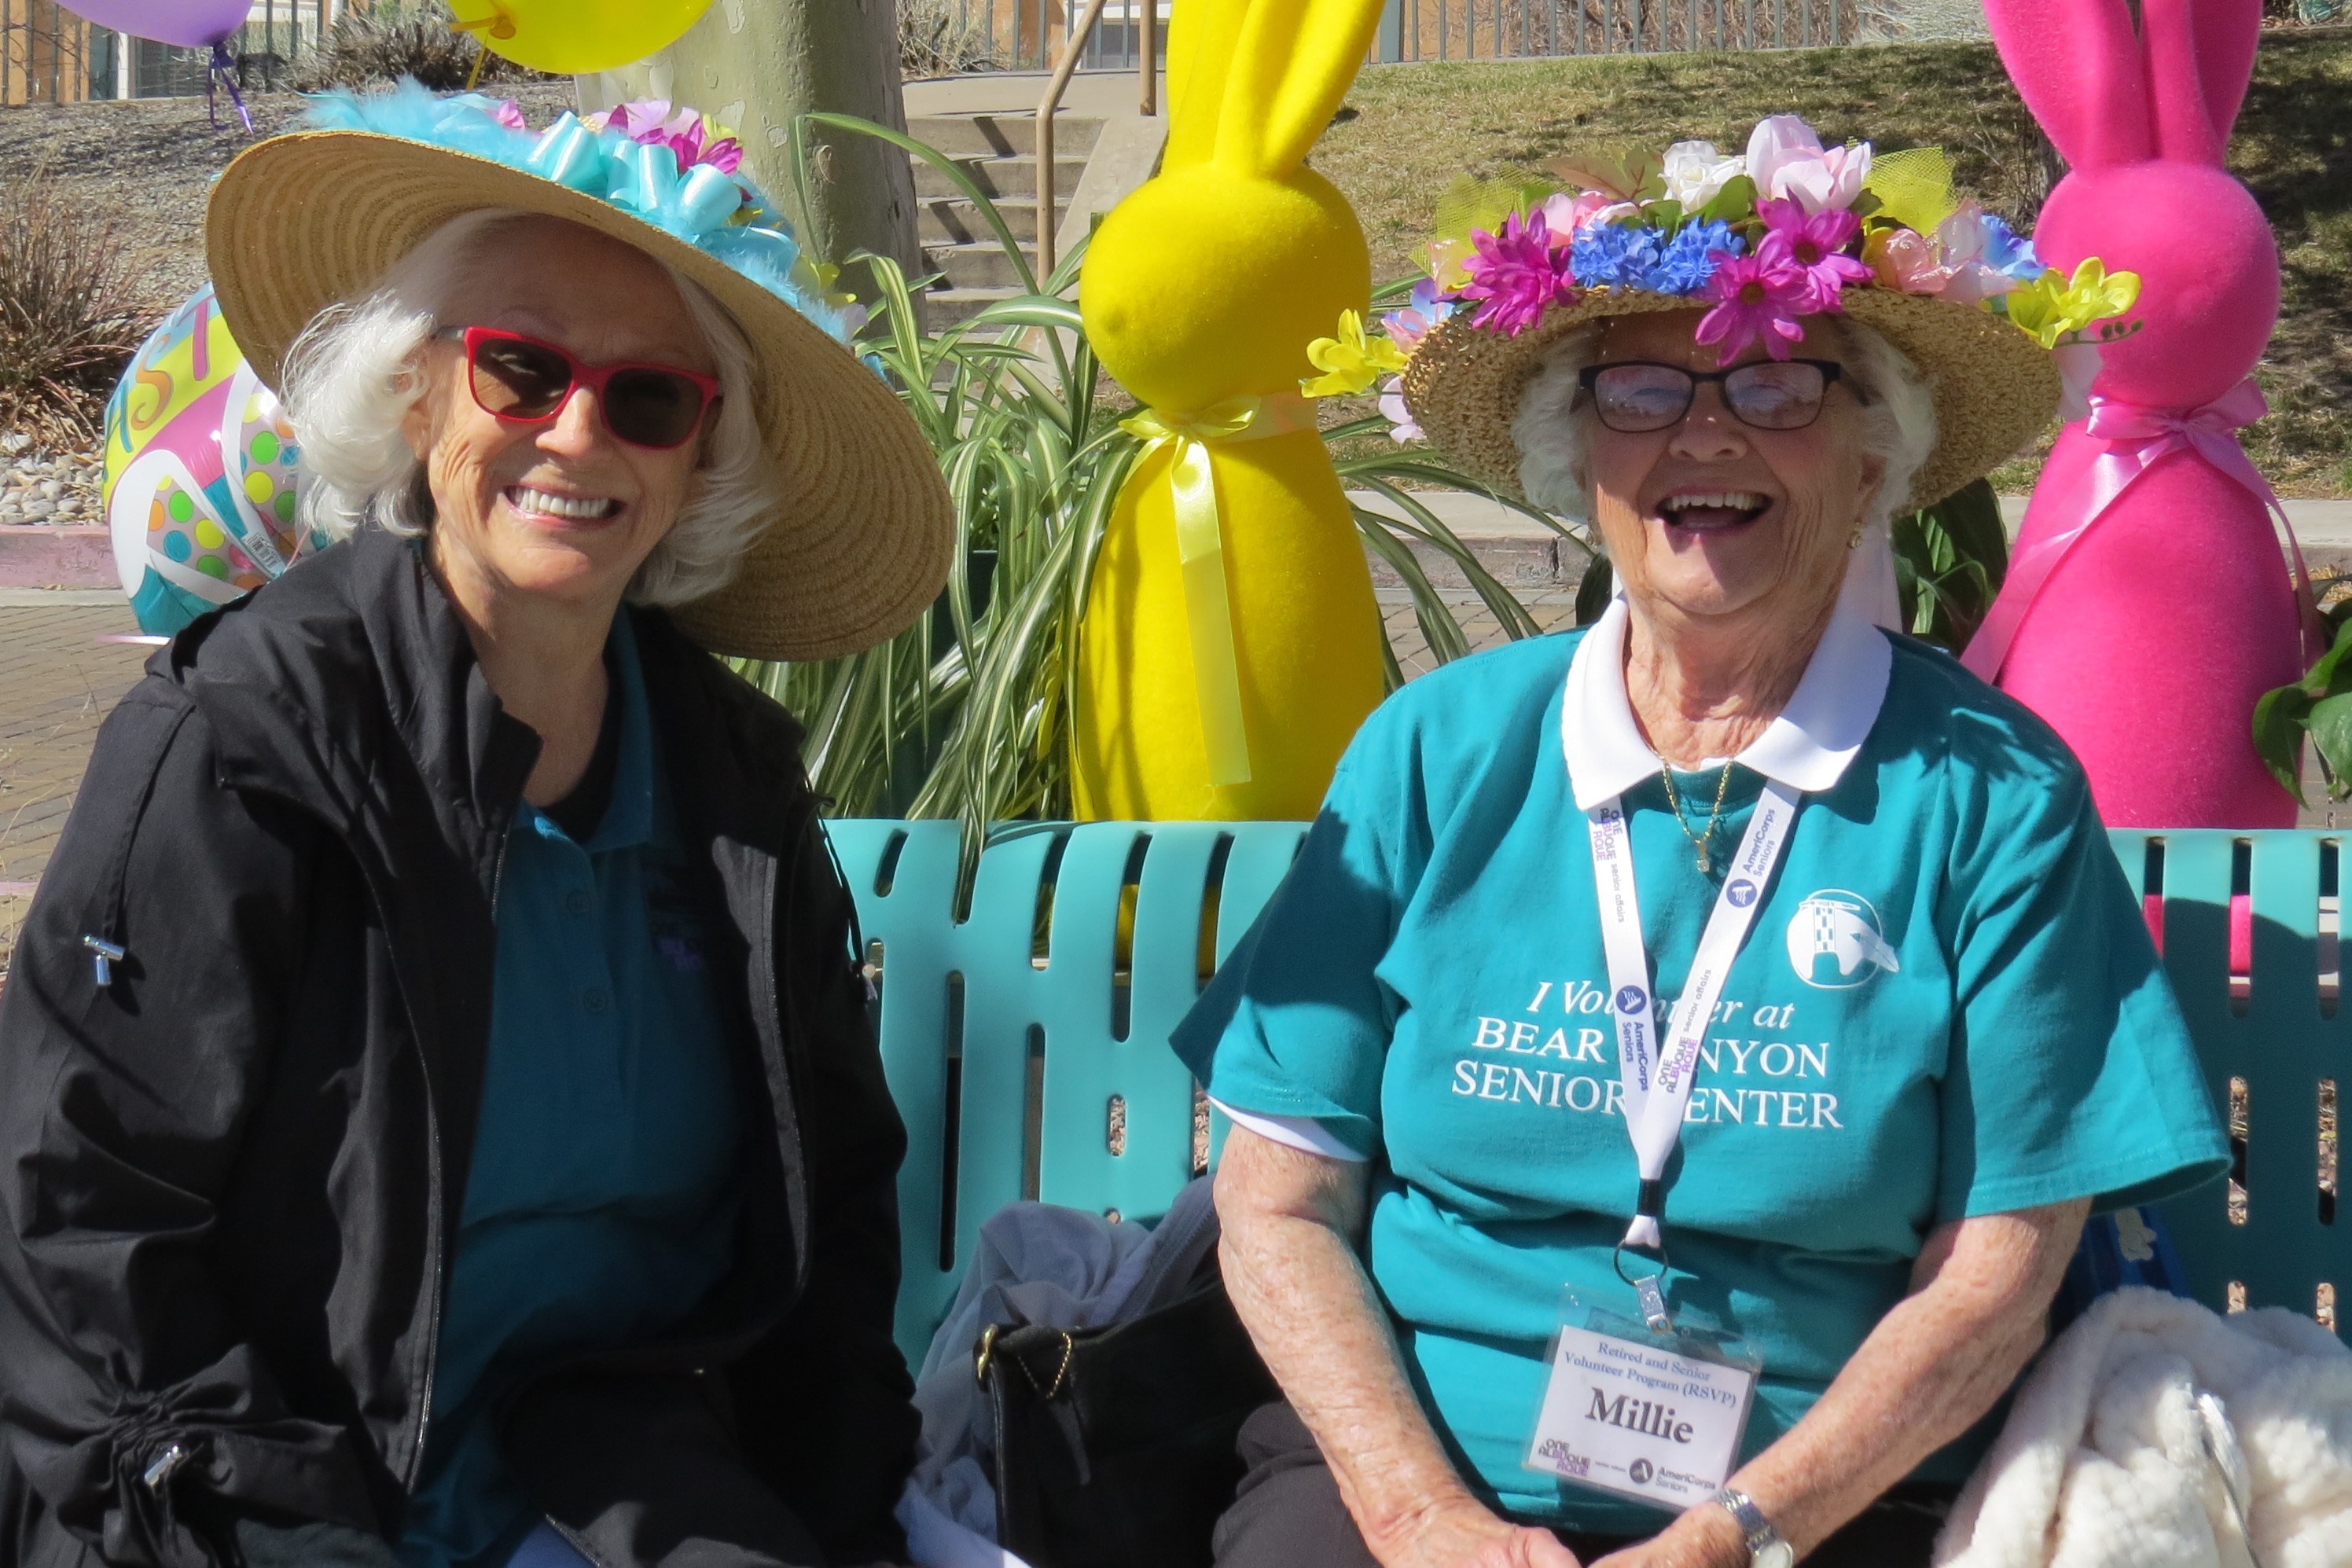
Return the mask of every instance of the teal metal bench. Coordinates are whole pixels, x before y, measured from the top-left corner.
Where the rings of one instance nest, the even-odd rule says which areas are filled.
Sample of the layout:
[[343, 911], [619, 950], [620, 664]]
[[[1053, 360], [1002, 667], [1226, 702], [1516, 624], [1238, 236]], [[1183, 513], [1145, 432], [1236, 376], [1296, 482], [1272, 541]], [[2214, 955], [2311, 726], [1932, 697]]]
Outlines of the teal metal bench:
[[[982, 855], [967, 913], [957, 911], [958, 837], [952, 822], [845, 820], [830, 824], [879, 977], [884, 1064], [911, 1137], [899, 1189], [905, 1268], [896, 1334], [918, 1361], [951, 1301], [982, 1223], [1005, 1203], [1029, 1197], [1138, 1218], [1155, 1218], [1212, 1156], [1223, 1130], [1165, 1041], [1197, 994], [1206, 956], [1221, 964], [1286, 873], [1305, 829], [1298, 823], [1015, 825], [998, 833]], [[2352, 1020], [2336, 1010], [2335, 935], [2322, 929], [2323, 891], [2333, 907], [2336, 841], [2313, 832], [2114, 832], [2129, 881], [2144, 894], [2217, 1102], [2242, 1113], [2238, 1206], [2217, 1186], [2167, 1206], [2164, 1215], [2200, 1299], [2215, 1307], [2277, 1304], [2334, 1319], [2332, 1281], [2352, 1282], [2352, 1234], [2335, 1226], [2334, 1088]], [[2232, 944], [2231, 894], [2242, 894]]]

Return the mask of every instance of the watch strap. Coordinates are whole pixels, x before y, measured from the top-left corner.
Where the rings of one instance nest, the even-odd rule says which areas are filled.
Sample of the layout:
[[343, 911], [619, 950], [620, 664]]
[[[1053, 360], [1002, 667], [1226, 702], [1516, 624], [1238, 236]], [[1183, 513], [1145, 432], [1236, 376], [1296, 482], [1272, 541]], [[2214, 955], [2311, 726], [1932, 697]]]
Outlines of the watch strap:
[[1737, 1489], [1727, 1487], [1717, 1491], [1710, 1500], [1728, 1511], [1742, 1531], [1748, 1550], [1751, 1568], [1788, 1568], [1794, 1561], [1794, 1552], [1751, 1498]]

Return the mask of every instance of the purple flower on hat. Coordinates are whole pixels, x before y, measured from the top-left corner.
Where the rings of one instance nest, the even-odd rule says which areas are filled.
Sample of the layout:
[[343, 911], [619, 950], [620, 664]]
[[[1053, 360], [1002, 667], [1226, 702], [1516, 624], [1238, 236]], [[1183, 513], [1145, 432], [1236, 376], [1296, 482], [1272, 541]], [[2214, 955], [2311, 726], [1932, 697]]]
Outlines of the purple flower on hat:
[[1700, 320], [1694, 336], [1701, 343], [1718, 343], [1718, 364], [1728, 361], [1743, 350], [1751, 340], [1761, 341], [1771, 359], [1790, 359], [1790, 343], [1804, 336], [1798, 317], [1817, 310], [1813, 281], [1804, 268], [1767, 254], [1762, 246], [1753, 256], [1721, 256], [1708, 285], [1708, 297], [1718, 303]]
[[1526, 220], [1515, 212], [1505, 218], [1499, 233], [1473, 232], [1474, 253], [1465, 264], [1471, 281], [1459, 291], [1464, 298], [1481, 301], [1472, 324], [1514, 336], [1537, 323], [1551, 302], [1572, 303], [1577, 295], [1567, 269], [1556, 262], [1546, 221], [1539, 213]]
[[1757, 210], [1768, 231], [1758, 246], [1757, 257], [1801, 269], [1812, 292], [1814, 311], [1838, 311], [1840, 290], [1850, 283], [1862, 284], [1874, 280], [1872, 267], [1843, 252], [1860, 231], [1860, 219], [1849, 211], [1832, 208], [1809, 213], [1795, 200], [1770, 200], [1759, 203]]

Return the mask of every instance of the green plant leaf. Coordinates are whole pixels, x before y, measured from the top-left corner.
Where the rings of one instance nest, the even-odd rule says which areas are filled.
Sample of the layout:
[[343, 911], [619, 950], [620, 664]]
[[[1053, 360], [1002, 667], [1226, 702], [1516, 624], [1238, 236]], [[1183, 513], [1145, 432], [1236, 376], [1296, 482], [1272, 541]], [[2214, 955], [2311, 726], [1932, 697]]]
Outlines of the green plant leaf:
[[1758, 188], [1753, 179], [1746, 174], [1740, 174], [1728, 181], [1701, 210], [1698, 215], [1701, 219], [1735, 223], [1753, 217], [1758, 197]]
[[2299, 685], [2289, 685], [2267, 692], [2255, 706], [2252, 735], [2259, 756], [2282, 787], [2301, 804], [2305, 803], [2300, 779], [2300, 754], [2305, 727], [2313, 707], [2313, 697]]
[[1023, 289], [1032, 294], [1038, 290], [1034, 270], [999, 209], [962, 164], [938, 150], [905, 133], [856, 116], [833, 112], [813, 111], [797, 118], [803, 121], [870, 135], [888, 142], [931, 165], [975, 205], [1011, 259]]
[[2339, 783], [2352, 789], [2352, 693], [2327, 697], [2313, 705], [2306, 723], [2313, 746], [2331, 779], [2331, 793], [2344, 799], [2336, 788]]
[[1078, 308], [1072, 302], [1045, 295], [1028, 295], [992, 303], [974, 314], [966, 325], [973, 327], [1004, 325], [1053, 328], [1080, 333], [1084, 329]]

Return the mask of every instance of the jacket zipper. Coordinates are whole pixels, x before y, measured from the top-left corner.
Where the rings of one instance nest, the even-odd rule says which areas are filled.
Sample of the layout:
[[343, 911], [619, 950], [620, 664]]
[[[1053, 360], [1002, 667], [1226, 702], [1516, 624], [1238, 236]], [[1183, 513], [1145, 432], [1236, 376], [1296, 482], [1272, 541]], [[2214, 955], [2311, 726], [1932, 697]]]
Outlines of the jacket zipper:
[[[446, 1262], [453, 1243], [453, 1225], [446, 1210], [446, 1165], [443, 1156], [438, 1101], [434, 1092], [432, 1069], [420, 1050], [420, 1067], [425, 1076], [428, 1151], [435, 1186], [435, 1235], [432, 1247], [432, 1279], [424, 1376], [410, 1459], [403, 1475], [404, 1490], [412, 1492], [423, 1467], [432, 1422], [433, 1401], [436, 1391], [439, 1334], [446, 1306]], [[502, 882], [508, 834], [496, 835], [491, 882], [490, 912], [495, 941], [495, 925]]]

